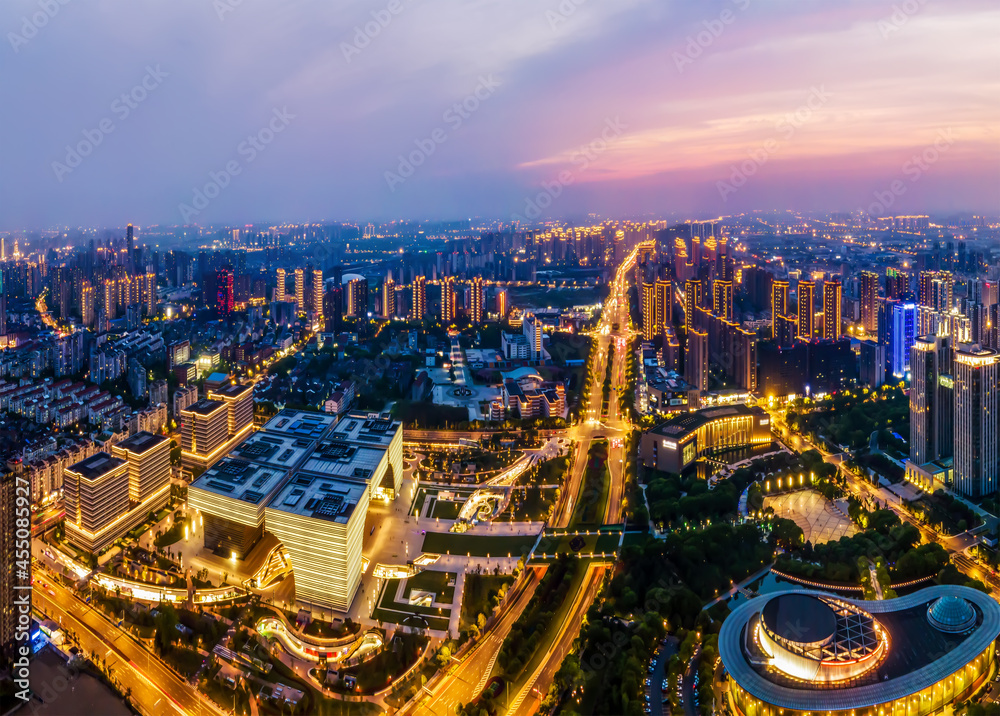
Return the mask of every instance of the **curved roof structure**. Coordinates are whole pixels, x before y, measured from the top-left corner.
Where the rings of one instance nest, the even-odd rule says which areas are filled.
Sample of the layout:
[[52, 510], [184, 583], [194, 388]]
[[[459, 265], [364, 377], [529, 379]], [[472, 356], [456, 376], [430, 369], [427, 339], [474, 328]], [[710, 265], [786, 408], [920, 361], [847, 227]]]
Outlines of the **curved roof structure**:
[[[804, 711], [840, 711], [874, 706], [905, 697], [933, 685], [957, 671], [990, 647], [1000, 634], [1000, 606], [992, 597], [977, 590], [957, 585], [938, 585], [892, 600], [876, 601], [854, 600], [835, 597], [871, 614], [890, 635], [889, 655], [876, 674], [859, 685], [846, 685], [831, 689], [814, 688], [811, 684], [785, 679], [750, 661], [744, 647], [745, 631], [760, 617], [766, 620], [771, 602], [780, 600], [774, 610], [780, 613], [784, 608], [781, 603], [794, 592], [781, 592], [752, 599], [736, 608], [724, 622], [719, 637], [719, 652], [728, 674], [749, 694], [776, 707]], [[951, 597], [963, 602], [975, 613], [975, 621], [963, 635], [942, 632], [931, 624], [928, 609], [940, 603], [941, 619], [949, 620], [967, 613]], [[794, 595], [831, 598], [826, 592], [795, 590]]]
[[950, 633], [961, 633], [975, 626], [977, 619], [976, 611], [971, 604], [963, 598], [956, 596], [943, 596], [932, 602], [927, 611], [928, 621], [938, 630]]
[[804, 644], [825, 642], [833, 637], [837, 626], [835, 613], [827, 604], [814, 596], [797, 592], [782, 594], [769, 600], [762, 611], [763, 624], [773, 633], [789, 642]]

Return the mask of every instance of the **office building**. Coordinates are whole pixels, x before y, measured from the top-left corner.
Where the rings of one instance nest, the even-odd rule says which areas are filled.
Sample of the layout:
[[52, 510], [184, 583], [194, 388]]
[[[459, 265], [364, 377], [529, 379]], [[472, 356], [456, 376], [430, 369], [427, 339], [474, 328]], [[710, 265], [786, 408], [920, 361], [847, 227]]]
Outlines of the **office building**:
[[220, 268], [216, 274], [216, 288], [215, 307], [220, 316], [228, 316], [233, 312], [234, 306], [234, 279], [233, 270], [226, 268]]
[[770, 301], [772, 321], [772, 338], [781, 342], [781, 335], [783, 328], [781, 318], [788, 316], [789, 288], [789, 282], [785, 280], [774, 279], [771, 284], [771, 297]]
[[780, 591], [744, 601], [727, 616], [718, 637], [719, 655], [727, 677], [725, 687], [735, 715], [742, 716], [925, 716], [951, 713], [954, 707], [969, 700], [986, 685], [996, 669], [996, 641], [1000, 633], [1000, 605], [989, 595], [963, 585], [933, 585], [900, 597], [870, 602], [814, 590]]
[[455, 320], [456, 316], [456, 294], [454, 284], [454, 277], [449, 276], [442, 278], [441, 285], [441, 319], [444, 324], [449, 324]]
[[282, 268], [278, 268], [276, 271], [276, 282], [274, 300], [278, 302], [282, 302], [286, 301], [286, 271]]
[[[225, 403], [227, 410], [227, 430], [229, 438], [244, 434], [253, 424], [254, 407], [253, 394], [253, 384], [227, 384], [212, 390], [208, 390], [207, 398]], [[206, 380], [206, 388], [209, 381]]]
[[63, 491], [65, 510], [65, 536], [71, 543], [88, 552], [98, 552], [126, 532], [131, 526], [125, 518], [130, 508], [129, 474], [127, 461], [104, 452], [100, 452], [66, 468], [63, 477]]
[[949, 338], [940, 336], [925, 336], [915, 339], [912, 349], [910, 363], [911, 383], [909, 395], [910, 409], [910, 461], [919, 466], [952, 455], [953, 445], [954, 397], [952, 370], [952, 346]]
[[347, 314], [357, 318], [366, 318], [368, 314], [369, 293], [368, 288], [368, 279], [356, 275], [349, 278], [346, 285], [347, 297]]
[[860, 322], [866, 333], [873, 336], [877, 334], [878, 326], [878, 309], [879, 279], [878, 274], [868, 271], [861, 271], [859, 279]]
[[484, 310], [484, 283], [482, 277], [476, 276], [471, 282], [469, 314], [471, 322], [477, 325], [482, 324], [485, 313]]
[[891, 305], [891, 316], [888, 334], [888, 340], [890, 371], [894, 378], [905, 378], [910, 369], [910, 355], [917, 333], [917, 314], [916, 305], [911, 302], [898, 302]]
[[841, 335], [842, 317], [842, 283], [837, 279], [824, 282], [823, 291], [823, 338], [828, 341], [838, 341]]
[[998, 437], [998, 411], [1000, 407], [1000, 354], [995, 350], [973, 346], [956, 350], [954, 355], [954, 489], [973, 500], [996, 493], [1000, 466], [1000, 441]]
[[204, 398], [183, 409], [180, 414], [180, 422], [182, 457], [182, 466], [187, 470], [192, 471], [209, 467], [220, 458], [229, 438], [229, 408], [224, 401]]
[[295, 298], [298, 313], [304, 313], [307, 309], [305, 295], [305, 270], [302, 268], [297, 268], [294, 272]]
[[412, 287], [412, 300], [411, 315], [414, 320], [423, 320], [426, 314], [427, 307], [426, 290], [426, 277], [422, 275], [414, 277]]
[[814, 337], [815, 329], [814, 325], [815, 285], [812, 281], [807, 281], [799, 280], [797, 287], [797, 296], [798, 336], [800, 339], [809, 341]]
[[149, 432], [141, 431], [112, 446], [111, 455], [127, 462], [129, 479], [128, 492], [130, 501], [134, 503], [143, 502], [159, 491], [164, 492], [164, 502], [168, 496], [170, 476], [170, 439], [162, 435], [155, 435]]

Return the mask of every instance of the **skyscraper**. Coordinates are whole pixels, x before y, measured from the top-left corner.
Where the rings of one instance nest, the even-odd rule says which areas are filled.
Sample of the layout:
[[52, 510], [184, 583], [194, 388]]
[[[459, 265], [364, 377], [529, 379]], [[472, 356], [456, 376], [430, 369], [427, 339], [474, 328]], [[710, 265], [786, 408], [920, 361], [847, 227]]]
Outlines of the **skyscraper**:
[[501, 320], [506, 318], [507, 314], [507, 293], [506, 289], [499, 289], [496, 294], [495, 298], [496, 306], [496, 311]]
[[86, 327], [93, 327], [95, 320], [95, 288], [86, 280], [81, 283], [79, 302], [81, 319], [82, 325]]
[[312, 272], [312, 297], [313, 311], [321, 325], [323, 321], [323, 309], [324, 287], [322, 270], [317, 269]]
[[916, 337], [916, 306], [913, 302], [899, 303], [893, 303], [888, 335], [890, 370], [895, 378], [904, 378], [910, 369], [910, 353]]
[[949, 312], [953, 306], [953, 294], [954, 276], [948, 271], [920, 271], [918, 290], [918, 301], [921, 306], [925, 306], [941, 312]]
[[286, 300], [286, 271], [282, 268], [277, 268], [276, 273], [275, 300], [279, 302], [282, 302]]
[[482, 277], [476, 275], [471, 284], [470, 307], [470, 318], [473, 323], [477, 325], [483, 323], [484, 309], [484, 286]]
[[305, 270], [302, 268], [296, 268], [294, 273], [295, 287], [295, 298], [297, 305], [297, 309], [299, 313], [304, 313], [306, 310], [305, 291]]
[[[16, 508], [16, 493], [17, 475], [9, 470], [0, 475], [0, 548], [5, 556], [0, 568], [0, 663], [5, 662], [3, 657], [11, 655], [16, 642], [16, 631], [18, 620], [18, 608], [14, 601], [19, 596], [28, 599], [27, 613], [30, 614], [30, 606], [31, 592], [30, 587], [19, 592], [16, 589], [16, 546], [17, 522], [19, 515], [28, 520], [27, 507], [20, 511]], [[28, 576], [24, 575], [20, 581], [26, 585], [30, 584]], [[24, 564], [28, 564], [26, 555]]]
[[713, 285], [713, 313], [727, 320], [732, 320], [734, 312], [733, 303], [733, 282], [729, 280], [716, 280]]
[[838, 340], [841, 334], [842, 312], [842, 285], [839, 279], [824, 281], [823, 294], [823, 328], [823, 338], [830, 341]]
[[348, 281], [347, 286], [347, 313], [357, 318], [363, 318], [367, 316], [368, 310], [368, 279], [361, 277], [357, 277]]
[[782, 328], [781, 319], [788, 314], [789, 288], [789, 282], [785, 280], [774, 279], [771, 286], [772, 338], [780, 341]]
[[968, 497], [975, 499], [994, 493], [997, 489], [999, 461], [997, 419], [1000, 408], [1000, 355], [993, 349], [972, 348], [956, 350], [954, 360], [954, 483], [957, 490]]
[[952, 374], [952, 349], [949, 337], [925, 336], [916, 339], [911, 350], [910, 368], [911, 372], [910, 403], [910, 460], [918, 466], [951, 455], [953, 448], [954, 395]]
[[642, 306], [643, 328], [643, 338], [648, 341], [653, 340], [657, 333], [656, 312], [656, 289], [655, 284], [646, 282], [642, 284]]
[[671, 281], [666, 279], [657, 279], [655, 284], [656, 288], [656, 321], [659, 326], [659, 331], [662, 333], [665, 328], [672, 325], [673, 301], [673, 286]]
[[685, 327], [689, 332], [695, 325], [695, 317], [696, 309], [702, 304], [701, 295], [701, 284], [699, 280], [695, 279], [690, 279], [685, 282]]
[[220, 268], [216, 273], [216, 296], [215, 307], [220, 316], [228, 316], [232, 313], [234, 306], [234, 277], [232, 269], [228, 268]]
[[455, 320], [456, 314], [456, 297], [454, 285], [454, 276], [447, 276], [442, 279], [441, 286], [442, 295], [441, 302], [441, 318], [443, 323], [449, 323]]
[[685, 369], [684, 380], [699, 391], [707, 391], [708, 381], [708, 333], [694, 329], [689, 329], [687, 337], [687, 342], [685, 354]]
[[414, 276], [412, 287], [412, 316], [414, 320], [423, 320], [426, 313], [426, 277], [422, 275]]
[[886, 298], [896, 300], [907, 300], [910, 296], [910, 278], [908, 274], [899, 270], [890, 268], [886, 270]]
[[815, 284], [811, 281], [806, 281], [800, 280], [797, 287], [798, 321], [798, 337], [803, 340], [812, 340], [815, 331], [814, 320]]
[[860, 273], [859, 281], [860, 303], [860, 318], [862, 326], [867, 333], [871, 335], [877, 334], [878, 326], [878, 303], [879, 281], [878, 273], [864, 271]]
[[383, 318], [390, 318], [394, 316], [396, 311], [395, 290], [395, 285], [390, 271], [384, 281], [382, 287], [382, 314]]

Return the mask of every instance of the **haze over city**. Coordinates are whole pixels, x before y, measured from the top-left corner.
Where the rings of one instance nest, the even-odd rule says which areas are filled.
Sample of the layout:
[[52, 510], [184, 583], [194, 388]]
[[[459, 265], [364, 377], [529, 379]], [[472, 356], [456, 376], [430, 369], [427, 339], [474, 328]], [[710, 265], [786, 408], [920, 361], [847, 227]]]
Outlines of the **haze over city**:
[[[530, 200], [569, 171], [570, 182], [540, 217], [699, 215], [758, 209], [848, 211], [867, 207], [896, 179], [908, 186], [891, 211], [984, 211], [997, 205], [998, 152], [997, 51], [1000, 10], [989, 0], [882, 2], [784, 2], [756, 0], [663, 3], [650, 0], [465, 3], [437, 0], [377, 3], [257, 2], [4, 3], [0, 18], [7, 40], [3, 82], [9, 101], [0, 148], [4, 161], [0, 229], [199, 223], [524, 217]], [[196, 215], [182, 210], [232, 160], [242, 172]], [[240, 144], [267, 126], [275, 110], [287, 112], [287, 126], [250, 159]], [[944, 137], [946, 150], [912, 177], [903, 166]], [[403, 182], [389, 178], [419, 146], [434, 148]], [[731, 194], [718, 187], [753, 156], [747, 183]], [[73, 168], [73, 153], [88, 134], [101, 142]], [[437, 129], [441, 142], [425, 144]]]

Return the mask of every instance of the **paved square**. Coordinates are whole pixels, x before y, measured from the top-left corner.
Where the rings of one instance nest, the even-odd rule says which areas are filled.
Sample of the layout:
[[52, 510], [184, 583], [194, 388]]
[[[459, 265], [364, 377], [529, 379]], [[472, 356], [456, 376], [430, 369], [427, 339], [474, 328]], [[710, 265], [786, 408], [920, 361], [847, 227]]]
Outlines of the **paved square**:
[[764, 508], [773, 507], [776, 516], [791, 519], [803, 530], [805, 540], [815, 544], [838, 540], [844, 536], [853, 536], [857, 531], [856, 526], [852, 523], [847, 514], [814, 490], [802, 490], [773, 497], [764, 497]]

